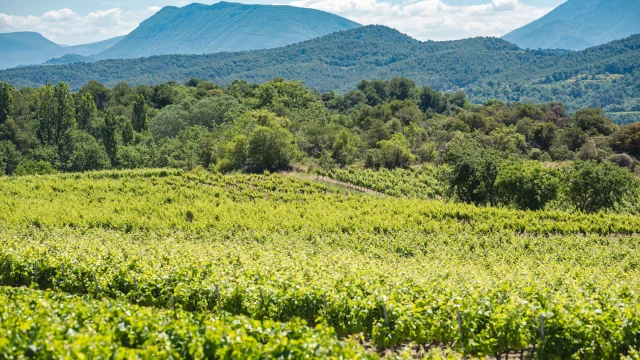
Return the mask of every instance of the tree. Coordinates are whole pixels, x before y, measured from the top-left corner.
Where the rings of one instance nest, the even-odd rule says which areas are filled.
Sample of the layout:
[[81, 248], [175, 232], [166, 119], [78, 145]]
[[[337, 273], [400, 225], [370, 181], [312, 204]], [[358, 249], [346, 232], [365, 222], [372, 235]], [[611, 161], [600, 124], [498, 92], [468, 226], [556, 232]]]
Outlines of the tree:
[[112, 166], [115, 166], [117, 159], [117, 149], [118, 151], [117, 142], [117, 123], [114, 113], [108, 110], [105, 116], [105, 125], [103, 129], [102, 136], [103, 143], [105, 147], [106, 152], [110, 160]]
[[101, 111], [105, 109], [111, 97], [111, 90], [99, 82], [93, 80], [88, 82], [85, 86], [81, 88], [80, 93], [83, 94], [90, 94], [94, 100], [97, 108]]
[[588, 139], [581, 148], [579, 154], [578, 152], [578, 157], [582, 160], [597, 160], [599, 159], [599, 155], [598, 150], [595, 143], [592, 139]]
[[390, 96], [390, 87], [388, 81], [378, 80], [371, 81], [363, 80], [358, 85], [358, 89], [364, 94], [367, 99], [367, 103], [371, 106], [375, 106], [383, 103], [389, 100]]
[[19, 164], [21, 159], [21, 155], [12, 142], [5, 140], [0, 141], [0, 175], [11, 175]]
[[375, 168], [384, 167], [388, 169], [401, 168], [409, 168], [415, 161], [415, 156], [410, 152], [409, 143], [403, 135], [399, 133], [392, 135], [391, 140], [383, 140], [378, 143], [379, 149], [371, 149], [367, 155], [367, 166]]
[[172, 86], [168, 84], [160, 84], [153, 87], [153, 91], [152, 100], [156, 107], [156, 108], [161, 109], [174, 103], [176, 94]]
[[291, 160], [295, 157], [296, 149], [293, 140], [293, 136], [287, 129], [277, 126], [271, 128], [263, 126], [257, 126], [252, 133], [249, 139], [248, 157], [250, 163], [262, 169], [270, 170], [277, 170], [289, 167]]
[[122, 125], [121, 134], [123, 145], [127, 146], [131, 144], [133, 142], [135, 135], [133, 126], [131, 121], [127, 118], [125, 118], [125, 120]]
[[239, 102], [233, 97], [224, 95], [226, 96], [218, 96], [214, 98], [208, 98], [200, 100], [192, 107], [190, 123], [192, 125], [200, 125], [212, 129], [216, 125], [224, 123], [226, 118], [228, 120], [227, 114], [239, 106]]
[[60, 82], [54, 88], [54, 95], [56, 103], [55, 114], [56, 127], [54, 130], [54, 141], [58, 146], [60, 150], [69, 144], [70, 138], [70, 132], [76, 128], [75, 115], [75, 109], [73, 97], [68, 85], [68, 84]]
[[70, 154], [66, 163], [66, 168], [68, 171], [79, 172], [94, 170], [110, 169], [111, 165], [110, 159], [103, 146], [90, 134], [82, 131], [76, 130], [71, 133]]
[[545, 168], [537, 161], [512, 161], [502, 165], [500, 169], [495, 183], [497, 202], [506, 205], [512, 205], [519, 209], [536, 210], [543, 209], [545, 205], [556, 198], [559, 185], [559, 181], [552, 171]]
[[12, 87], [6, 83], [0, 81], [0, 125], [2, 125], [13, 118], [13, 114], [14, 108], [12, 92]]
[[192, 169], [197, 166], [205, 164], [208, 159], [205, 159], [205, 152], [203, 148], [204, 141], [209, 135], [208, 130], [201, 126], [193, 126], [180, 131], [175, 138], [168, 138], [161, 140], [158, 151], [156, 166], [188, 169]]
[[257, 98], [261, 107], [275, 109], [284, 108], [289, 109], [306, 108], [316, 100], [313, 95], [300, 81], [284, 81], [281, 79], [275, 79], [260, 86], [256, 93]]
[[78, 102], [77, 108], [76, 115], [77, 124], [79, 129], [84, 131], [88, 131], [91, 125], [94, 121], [97, 115], [97, 108], [94, 99], [90, 93], [86, 93], [85, 95], [81, 96]]
[[633, 156], [640, 157], [640, 123], [636, 123], [625, 126], [619, 128], [613, 135], [612, 144], [612, 148], [616, 151], [621, 152], [625, 152]]
[[160, 141], [166, 138], [172, 138], [176, 136], [187, 127], [190, 114], [179, 106], [177, 105], [170, 105], [161, 110], [159, 114], [152, 119], [149, 126], [150, 131], [156, 141]]
[[420, 106], [422, 110], [426, 112], [430, 110], [436, 113], [442, 113], [446, 106], [446, 101], [439, 92], [437, 92], [429, 86], [425, 86], [422, 90], [420, 94]]
[[348, 130], [342, 130], [337, 136], [332, 148], [331, 157], [339, 164], [343, 166], [352, 164], [356, 161], [358, 154], [358, 148], [360, 143], [360, 139], [355, 136], [350, 134]]
[[603, 210], [609, 210], [614, 208], [626, 198], [630, 196], [637, 187], [636, 179], [627, 169], [619, 167], [609, 162], [598, 163], [594, 161], [576, 161], [573, 166], [568, 178], [567, 191], [567, 196], [570, 202], [579, 210], [586, 213], [591, 213]]
[[144, 132], [149, 130], [148, 111], [147, 105], [145, 100], [142, 95], [138, 95], [134, 103], [133, 108], [133, 122], [132, 120], [133, 129], [138, 132]]
[[34, 113], [34, 117], [37, 123], [37, 127], [36, 134], [42, 145], [51, 145], [55, 143], [56, 120], [55, 118], [56, 114], [54, 105], [55, 103], [53, 86], [49, 85], [42, 87], [35, 92], [33, 103]]
[[533, 130], [533, 142], [539, 147], [543, 150], [548, 150], [553, 142], [556, 136], [556, 127], [553, 123], [547, 122], [542, 122], [537, 124]]
[[495, 199], [495, 184], [501, 160], [492, 152], [484, 149], [475, 141], [459, 137], [453, 139], [448, 145], [445, 154], [445, 160], [452, 168], [449, 177], [449, 192], [462, 201], [471, 203], [480, 204], [494, 203]]
[[390, 94], [392, 99], [401, 100], [405, 100], [409, 99], [413, 97], [416, 89], [416, 85], [414, 81], [404, 77], [396, 77], [391, 80], [390, 85]]
[[587, 133], [593, 135], [601, 134], [604, 135], [610, 135], [613, 131], [613, 124], [611, 120], [607, 118], [604, 112], [601, 108], [592, 108], [588, 109], [583, 109], [576, 111], [574, 118], [575, 125]]

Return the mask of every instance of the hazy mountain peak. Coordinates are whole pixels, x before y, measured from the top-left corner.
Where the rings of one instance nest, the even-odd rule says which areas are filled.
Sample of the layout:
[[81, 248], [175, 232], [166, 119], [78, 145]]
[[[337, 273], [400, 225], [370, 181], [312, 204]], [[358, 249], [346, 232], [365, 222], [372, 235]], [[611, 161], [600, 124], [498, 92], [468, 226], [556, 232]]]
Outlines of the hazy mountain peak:
[[220, 2], [209, 6], [196, 3], [179, 8], [175, 7], [166, 7], [147, 20], [118, 44], [98, 55], [100, 59], [119, 58], [131, 58], [169, 54], [199, 54], [251, 50], [280, 47], [326, 35], [333, 32], [355, 28], [360, 25], [336, 15], [316, 10], [289, 6], [249, 5], [227, 2]]
[[620, 39], [640, 32], [640, 1], [636, 0], [569, 0], [540, 19], [514, 31], [504, 36], [504, 39], [514, 43], [524, 48], [556, 48], [578, 50], [608, 42], [616, 39]]

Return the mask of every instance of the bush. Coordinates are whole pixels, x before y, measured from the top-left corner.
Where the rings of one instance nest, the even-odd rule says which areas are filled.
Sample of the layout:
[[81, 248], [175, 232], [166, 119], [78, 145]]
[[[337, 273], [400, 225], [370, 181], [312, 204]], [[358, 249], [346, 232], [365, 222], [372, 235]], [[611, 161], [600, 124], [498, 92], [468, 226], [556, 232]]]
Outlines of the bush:
[[271, 128], [264, 126], [259, 126], [254, 129], [249, 140], [248, 152], [249, 162], [255, 166], [267, 170], [276, 170], [288, 168], [292, 159], [295, 157], [296, 149], [293, 143], [293, 135], [287, 130], [278, 126]]
[[506, 205], [510, 205], [520, 209], [536, 210], [543, 209], [545, 205], [556, 198], [559, 185], [559, 181], [552, 171], [545, 168], [538, 162], [534, 161], [520, 162], [513, 161], [506, 164], [501, 167], [495, 183], [497, 202]]
[[101, 170], [111, 168], [111, 162], [104, 147], [90, 134], [82, 131], [75, 131], [72, 136], [71, 150], [69, 158], [67, 162], [66, 167], [69, 171], [78, 172], [94, 170]]
[[586, 213], [591, 213], [615, 208], [625, 197], [630, 196], [637, 185], [634, 177], [628, 170], [619, 167], [612, 163], [608, 162], [597, 163], [593, 161], [576, 161], [569, 176], [567, 188], [567, 197], [576, 209]]
[[11, 175], [14, 171], [20, 162], [21, 157], [21, 153], [17, 150], [15, 146], [12, 142], [5, 140], [0, 141], [0, 175], [4, 175], [6, 174]]
[[367, 154], [367, 167], [376, 168], [384, 167], [388, 169], [401, 168], [408, 168], [414, 163], [415, 157], [411, 152], [408, 141], [406, 139], [402, 134], [398, 133], [393, 135], [391, 139], [378, 142], [379, 149], [370, 149]]
[[621, 154], [616, 154], [612, 155], [609, 157], [609, 161], [621, 167], [626, 168], [633, 169], [635, 166], [635, 161], [632, 157], [625, 153]]
[[477, 204], [485, 204], [494, 202], [495, 194], [495, 190], [494, 186], [498, 173], [499, 166], [501, 161], [496, 154], [481, 147], [474, 140], [465, 140], [455, 139], [450, 143], [444, 158], [451, 166], [451, 170], [449, 180], [449, 193], [462, 201]]
[[58, 173], [49, 162], [41, 160], [37, 161], [32, 160], [28, 160], [19, 164], [15, 170], [14, 174], [18, 176], [33, 175], [38, 175], [53, 174]]

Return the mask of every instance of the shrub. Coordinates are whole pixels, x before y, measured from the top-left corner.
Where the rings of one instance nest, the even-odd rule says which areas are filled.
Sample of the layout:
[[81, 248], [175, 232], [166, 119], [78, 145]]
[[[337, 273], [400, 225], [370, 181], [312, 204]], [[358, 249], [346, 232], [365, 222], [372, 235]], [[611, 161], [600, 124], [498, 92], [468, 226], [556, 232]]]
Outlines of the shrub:
[[619, 167], [612, 163], [608, 162], [597, 163], [593, 161], [576, 161], [569, 176], [567, 187], [567, 195], [570, 202], [579, 210], [583, 212], [590, 213], [612, 209], [618, 205], [625, 197], [630, 196], [637, 185], [634, 177], [628, 170]]

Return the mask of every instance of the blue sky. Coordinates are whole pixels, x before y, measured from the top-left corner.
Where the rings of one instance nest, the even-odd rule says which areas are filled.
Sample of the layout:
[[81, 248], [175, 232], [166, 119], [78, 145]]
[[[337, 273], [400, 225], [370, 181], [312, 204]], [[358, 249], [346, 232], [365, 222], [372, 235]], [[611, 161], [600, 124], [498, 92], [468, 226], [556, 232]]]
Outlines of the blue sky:
[[[274, 0], [232, 0], [236, 2], [259, 4], [286, 4], [317, 9], [332, 12], [363, 24], [380, 24], [390, 26], [421, 40], [445, 40], [481, 36], [501, 36], [546, 14], [565, 0]], [[183, 6], [194, 1], [184, 0], [103, 0], [98, 1], [78, 0], [0, 0], [0, 32], [35, 31], [60, 44], [72, 45], [97, 41], [129, 33], [142, 21], [152, 15], [162, 7], [168, 5]], [[210, 0], [197, 2], [209, 4], [217, 1]]]

